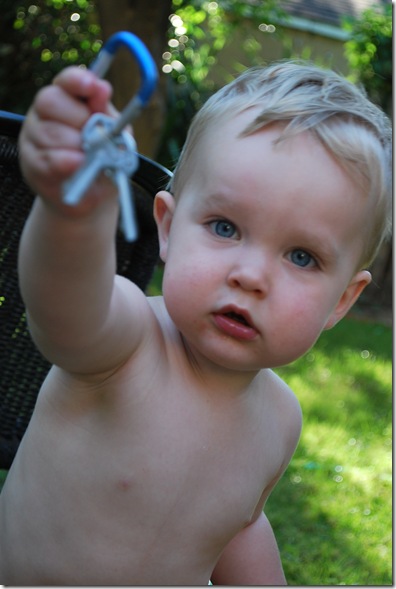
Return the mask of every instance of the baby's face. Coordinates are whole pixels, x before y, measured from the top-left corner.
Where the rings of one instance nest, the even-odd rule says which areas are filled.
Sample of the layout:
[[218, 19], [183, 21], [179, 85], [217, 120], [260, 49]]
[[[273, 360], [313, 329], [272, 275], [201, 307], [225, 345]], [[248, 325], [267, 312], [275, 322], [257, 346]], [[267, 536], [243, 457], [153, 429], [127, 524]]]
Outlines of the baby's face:
[[171, 218], [170, 229], [166, 228], [161, 239], [163, 257], [166, 261], [163, 288], [164, 297], [170, 315], [194, 352], [224, 367], [254, 370], [286, 364], [300, 356], [312, 346], [323, 329], [330, 327], [343, 316], [370, 280], [369, 272], [356, 272], [371, 211], [370, 204], [341, 166], [329, 154], [312, 134], [304, 133], [275, 145], [280, 129], [276, 125], [246, 137], [238, 137], [248, 122], [246, 112], [217, 133], [211, 132], [204, 138], [194, 170], [183, 188]]

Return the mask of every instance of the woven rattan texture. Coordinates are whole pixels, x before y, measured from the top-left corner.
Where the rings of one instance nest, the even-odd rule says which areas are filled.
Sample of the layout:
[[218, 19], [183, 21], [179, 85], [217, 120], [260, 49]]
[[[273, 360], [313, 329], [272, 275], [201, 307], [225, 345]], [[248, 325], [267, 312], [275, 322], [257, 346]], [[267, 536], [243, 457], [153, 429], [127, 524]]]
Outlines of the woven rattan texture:
[[[35, 405], [38, 392], [50, 366], [37, 350], [30, 337], [27, 326], [24, 306], [19, 292], [17, 266], [18, 246], [21, 232], [33, 202], [34, 196], [23, 180], [18, 163], [17, 145], [15, 139], [0, 135], [0, 326], [0, 468], [9, 469], [19, 444], [28, 424]], [[158, 242], [156, 228], [152, 213], [153, 195], [134, 182], [134, 193], [139, 229], [139, 239], [134, 244], [126, 243], [121, 232], [117, 231], [117, 271], [135, 282], [142, 290], [146, 288], [158, 259]]]

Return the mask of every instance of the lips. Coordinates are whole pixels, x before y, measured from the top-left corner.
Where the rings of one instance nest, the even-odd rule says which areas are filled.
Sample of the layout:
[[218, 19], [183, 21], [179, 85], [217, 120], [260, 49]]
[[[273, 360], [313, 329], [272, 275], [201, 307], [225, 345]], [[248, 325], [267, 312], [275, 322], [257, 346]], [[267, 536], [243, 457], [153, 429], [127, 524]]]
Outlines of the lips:
[[248, 312], [234, 307], [227, 307], [213, 314], [215, 324], [223, 333], [236, 339], [251, 340], [257, 336], [258, 332], [253, 323]]

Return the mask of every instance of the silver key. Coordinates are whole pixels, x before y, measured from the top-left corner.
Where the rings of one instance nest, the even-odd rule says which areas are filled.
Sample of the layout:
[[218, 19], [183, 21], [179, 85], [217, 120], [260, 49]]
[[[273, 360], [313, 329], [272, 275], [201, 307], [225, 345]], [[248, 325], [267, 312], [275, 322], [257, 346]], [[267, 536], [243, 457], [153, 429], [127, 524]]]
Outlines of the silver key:
[[112, 136], [115, 123], [114, 119], [98, 112], [89, 119], [82, 132], [82, 146], [86, 154], [86, 160], [79, 170], [63, 185], [63, 202], [72, 206], [78, 204], [91, 184], [100, 172], [104, 171], [113, 181], [118, 188], [120, 204], [122, 224], [126, 240], [133, 241], [137, 235], [137, 227], [132, 200], [129, 178], [138, 166], [138, 160], [136, 143], [130, 134], [125, 131]]
[[126, 241], [131, 242], [136, 240], [138, 235], [137, 226], [137, 222], [135, 214], [135, 210], [133, 204], [132, 193], [129, 181], [129, 177], [123, 169], [117, 169], [110, 172], [113, 181], [118, 188], [121, 217], [121, 227]]

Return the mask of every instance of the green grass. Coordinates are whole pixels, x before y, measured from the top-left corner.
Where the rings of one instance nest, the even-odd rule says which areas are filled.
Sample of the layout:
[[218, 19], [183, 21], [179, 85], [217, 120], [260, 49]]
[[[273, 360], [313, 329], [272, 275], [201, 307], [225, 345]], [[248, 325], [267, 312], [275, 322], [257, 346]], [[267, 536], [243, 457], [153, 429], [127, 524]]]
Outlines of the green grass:
[[381, 325], [346, 319], [330, 331], [324, 333], [312, 351], [296, 362], [277, 371], [294, 390], [302, 405], [304, 422], [300, 444], [288, 469], [268, 501], [266, 512], [275, 530], [289, 585], [392, 585], [392, 443], [391, 439], [392, 431], [392, 330]]
[[[392, 330], [382, 325], [349, 319], [345, 319], [333, 329], [324, 333], [312, 351], [292, 365], [276, 370], [293, 389], [301, 402], [304, 416], [303, 430], [299, 446], [288, 469], [269, 499], [266, 509], [277, 538], [287, 579], [290, 585], [392, 585], [392, 491], [391, 487], [392, 383]], [[148, 294], [160, 294], [161, 270], [157, 269]]]

